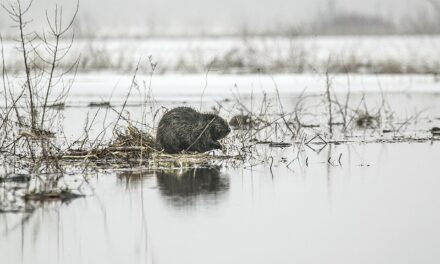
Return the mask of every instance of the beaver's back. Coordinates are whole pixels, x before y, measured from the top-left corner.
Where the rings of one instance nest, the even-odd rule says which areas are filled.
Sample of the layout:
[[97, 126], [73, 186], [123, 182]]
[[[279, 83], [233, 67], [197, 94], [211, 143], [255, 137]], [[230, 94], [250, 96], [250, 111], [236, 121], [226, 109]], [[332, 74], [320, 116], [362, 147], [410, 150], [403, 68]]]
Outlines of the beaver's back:
[[203, 116], [192, 108], [186, 107], [177, 107], [164, 114], [159, 123], [156, 136], [157, 143], [168, 153], [177, 153], [190, 147], [200, 134], [205, 126]]

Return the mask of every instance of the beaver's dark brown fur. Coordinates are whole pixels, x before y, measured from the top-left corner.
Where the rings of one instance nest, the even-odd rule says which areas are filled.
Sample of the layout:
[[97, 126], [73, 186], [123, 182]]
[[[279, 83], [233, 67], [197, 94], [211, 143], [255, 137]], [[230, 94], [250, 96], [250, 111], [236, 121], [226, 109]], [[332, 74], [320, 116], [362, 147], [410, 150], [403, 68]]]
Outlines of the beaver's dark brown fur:
[[167, 153], [178, 153], [182, 151], [198, 152], [202, 153], [208, 151], [216, 149], [222, 149], [221, 144], [217, 141], [229, 135], [230, 129], [226, 121], [219, 116], [214, 114], [208, 114], [200, 113], [193, 109], [188, 107], [177, 107], [164, 114], [159, 123], [156, 136], [156, 140], [159, 146]]

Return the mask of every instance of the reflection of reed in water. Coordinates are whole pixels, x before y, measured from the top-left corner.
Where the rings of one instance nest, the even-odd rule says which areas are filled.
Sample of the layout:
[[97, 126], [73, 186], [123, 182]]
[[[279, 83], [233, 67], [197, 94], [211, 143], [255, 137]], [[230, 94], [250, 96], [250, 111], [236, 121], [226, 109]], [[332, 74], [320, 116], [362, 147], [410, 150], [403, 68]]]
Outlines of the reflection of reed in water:
[[170, 197], [175, 201], [182, 201], [181, 198], [185, 198], [185, 203], [194, 198], [202, 198], [203, 200], [211, 198], [213, 196], [224, 193], [229, 187], [229, 177], [222, 177], [218, 168], [199, 168], [197, 169], [193, 169], [185, 170], [183, 173], [178, 171], [160, 171], [156, 172], [158, 185], [162, 194]]
[[154, 176], [154, 172], [152, 171], [141, 171], [143, 172], [135, 171], [124, 171], [117, 173], [117, 175], [118, 183], [126, 185], [125, 186], [125, 188], [137, 188], [146, 178]]

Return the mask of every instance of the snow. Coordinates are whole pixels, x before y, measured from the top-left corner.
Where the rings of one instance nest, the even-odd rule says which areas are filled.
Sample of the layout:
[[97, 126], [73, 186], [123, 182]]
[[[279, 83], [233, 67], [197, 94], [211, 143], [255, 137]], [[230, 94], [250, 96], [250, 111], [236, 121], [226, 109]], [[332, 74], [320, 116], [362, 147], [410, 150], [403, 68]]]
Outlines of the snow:
[[[158, 66], [157, 71], [170, 73], [181, 72], [204, 73], [210, 64], [214, 64], [212, 72], [255, 72], [255, 66], [275, 72], [305, 72], [324, 71], [329, 64], [348, 65], [360, 65], [367, 68], [356, 68], [355, 71], [371, 71], [376, 69], [368, 69], [372, 65], [395, 64], [417, 72], [424, 72], [439, 68], [440, 62], [440, 36], [365, 36], [359, 37], [350, 37], [263, 37], [241, 38], [224, 37], [214, 38], [186, 38], [120, 39], [116, 38], [104, 39], [76, 39], [70, 53], [59, 66], [66, 67], [80, 55], [81, 59], [79, 70], [84, 72], [93, 71], [110, 70], [114, 72], [129, 72], [141, 58], [141, 64], [147, 66], [150, 54]], [[7, 65], [14, 67], [21, 65], [21, 57], [15, 49], [16, 43], [12, 41], [5, 41], [4, 46]]]

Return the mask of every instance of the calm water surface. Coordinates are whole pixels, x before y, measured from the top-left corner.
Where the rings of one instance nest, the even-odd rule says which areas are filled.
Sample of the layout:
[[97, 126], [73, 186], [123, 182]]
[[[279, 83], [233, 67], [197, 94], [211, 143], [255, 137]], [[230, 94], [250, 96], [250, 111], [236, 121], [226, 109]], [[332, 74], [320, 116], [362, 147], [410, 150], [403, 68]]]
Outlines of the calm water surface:
[[[352, 144], [327, 147], [318, 153], [308, 149], [288, 168], [282, 163], [274, 165], [271, 172], [267, 164], [246, 168], [203, 169], [188, 171], [162, 172], [125, 172], [101, 173], [90, 177], [90, 196], [73, 201], [68, 204], [46, 204], [25, 218], [16, 214], [0, 214], [0, 263], [237, 263], [440, 263], [440, 225], [440, 165], [438, 161], [439, 143], [404, 144]], [[293, 149], [275, 150], [277, 156], [289, 157]], [[336, 161], [342, 152], [341, 165]]]
[[[45, 203], [31, 214], [0, 214], [0, 263], [75, 263], [162, 263], [166, 264], [245, 263], [336, 263], [340, 264], [365, 263], [420, 263], [429, 264], [440, 263], [440, 180], [439, 143], [365, 144], [354, 143], [328, 146], [319, 151], [307, 148], [297, 157], [295, 148], [277, 149], [266, 149], [266, 156], [276, 156], [272, 169], [268, 160], [256, 166], [220, 167], [222, 168], [155, 172], [115, 172], [88, 174], [89, 184], [83, 183], [82, 189], [88, 196], [66, 203]], [[258, 107], [264, 88], [274, 96], [271, 78], [252, 77], [211, 79], [204, 98], [200, 96], [204, 83], [204, 75], [177, 83], [174, 78], [158, 77], [153, 80], [154, 91], [157, 96], [157, 105], [171, 107], [185, 103], [199, 108], [202, 98], [204, 111], [224, 101], [220, 114], [229, 119], [234, 114], [227, 109], [238, 110], [233, 98], [238, 96], [243, 104]], [[418, 87], [429, 89], [438, 84], [415, 79], [414, 93], [402, 93], [408, 82], [383, 77], [379, 80], [383, 87], [397, 87], [400, 93], [389, 91], [383, 95], [368, 93], [368, 87], [377, 87], [378, 79], [374, 76], [352, 82], [353, 92], [350, 104], [356, 109], [359, 105], [378, 110], [385, 95], [388, 109], [393, 111], [396, 123], [421, 113], [419, 122], [412, 122], [407, 131], [416, 134], [440, 125], [439, 93], [416, 93]], [[84, 107], [91, 101], [110, 101], [118, 110], [124, 100], [128, 85], [112, 90], [117, 80], [94, 82], [80, 76], [77, 89], [72, 88], [72, 94], [63, 113], [62, 121], [66, 136], [71, 139], [80, 137], [86, 116], [91, 120], [96, 114], [96, 126], [90, 132], [92, 138], [119, 115], [110, 109]], [[278, 82], [285, 111], [293, 111], [303, 89], [309, 87], [310, 96], [303, 103], [312, 116], [305, 115], [303, 121], [313, 123], [317, 121], [315, 114], [326, 113], [322, 94], [324, 81], [298, 76]], [[133, 120], [141, 120], [142, 110], [139, 106], [139, 91], [134, 91], [126, 109]], [[346, 82], [346, 77], [335, 81], [334, 89], [345, 91], [341, 85]], [[366, 94], [360, 90], [365, 82]], [[278, 162], [283, 156], [287, 162]], [[187, 91], [182, 96], [178, 91]], [[317, 120], [325, 124], [327, 120]]]

